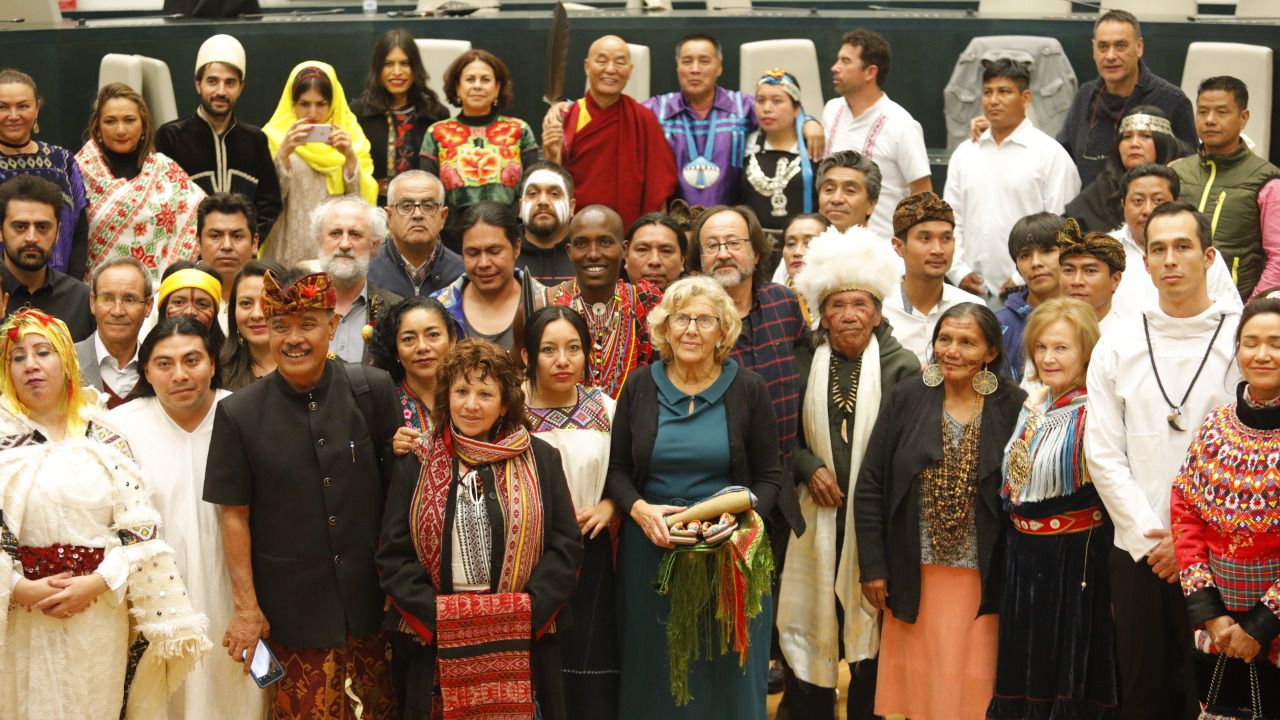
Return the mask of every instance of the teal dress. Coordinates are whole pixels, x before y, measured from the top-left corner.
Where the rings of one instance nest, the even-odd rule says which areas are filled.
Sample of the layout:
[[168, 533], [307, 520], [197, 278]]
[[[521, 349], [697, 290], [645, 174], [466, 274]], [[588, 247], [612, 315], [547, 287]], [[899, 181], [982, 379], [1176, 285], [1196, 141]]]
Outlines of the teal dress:
[[[740, 669], [736, 652], [692, 662], [688, 684], [694, 699], [684, 707], [677, 706], [671, 694], [665, 630], [670, 601], [651, 587], [665, 550], [654, 546], [630, 518], [623, 522], [618, 553], [619, 615], [621, 630], [621, 684], [619, 717], [623, 720], [733, 718], [737, 720], [766, 719], [768, 654], [773, 597], [765, 594], [761, 613], [751, 621], [748, 663]], [[689, 413], [690, 396], [677, 389], [667, 376], [661, 360], [651, 365], [658, 398], [658, 429], [643, 497], [648, 503], [687, 506], [730, 485], [730, 455], [724, 394], [738, 373], [738, 364], [730, 358], [723, 366], [721, 375], [709, 388], [693, 396], [694, 410]]]

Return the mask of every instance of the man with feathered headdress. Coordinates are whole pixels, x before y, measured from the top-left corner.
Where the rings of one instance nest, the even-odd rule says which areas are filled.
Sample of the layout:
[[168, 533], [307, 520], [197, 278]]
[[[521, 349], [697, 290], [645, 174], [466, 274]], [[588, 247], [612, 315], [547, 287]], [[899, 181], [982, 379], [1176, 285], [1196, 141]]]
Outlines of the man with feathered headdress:
[[794, 283], [818, 318], [815, 348], [797, 348], [796, 358], [800, 373], [802, 432], [792, 465], [808, 533], [790, 539], [779, 596], [778, 627], [782, 650], [796, 677], [789, 679], [786, 700], [791, 717], [834, 718], [834, 695], [839, 660], [850, 661], [852, 674], [847, 713], [849, 718], [872, 718], [879, 631], [878, 613], [861, 598], [851, 504], [855, 479], [883, 398], [895, 383], [920, 374], [919, 360], [896, 340], [881, 314], [884, 298], [897, 290], [897, 259], [888, 245], [865, 228], [853, 227], [843, 234], [831, 227], [811, 242], [805, 264]]

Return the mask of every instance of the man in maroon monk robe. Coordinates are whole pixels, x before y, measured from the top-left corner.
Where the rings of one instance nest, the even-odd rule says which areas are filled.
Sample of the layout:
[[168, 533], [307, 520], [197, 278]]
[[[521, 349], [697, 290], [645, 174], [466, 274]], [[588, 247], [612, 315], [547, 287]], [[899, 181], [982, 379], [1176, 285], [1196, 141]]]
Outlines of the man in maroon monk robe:
[[676, 190], [677, 178], [674, 157], [655, 115], [623, 92], [632, 70], [629, 47], [620, 37], [608, 35], [595, 40], [583, 62], [589, 86], [586, 96], [573, 103], [554, 107], [543, 124], [544, 157], [560, 163], [572, 175], [578, 206], [601, 204], [618, 211], [625, 228], [644, 213], [662, 210], [665, 202]]

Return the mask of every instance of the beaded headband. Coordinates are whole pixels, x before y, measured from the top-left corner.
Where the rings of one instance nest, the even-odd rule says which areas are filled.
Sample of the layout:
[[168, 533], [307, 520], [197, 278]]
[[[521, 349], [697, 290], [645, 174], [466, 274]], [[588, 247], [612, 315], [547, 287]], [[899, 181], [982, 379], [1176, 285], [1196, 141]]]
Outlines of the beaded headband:
[[801, 92], [797, 81], [794, 76], [781, 69], [775, 68], [765, 73], [757, 83], [757, 88], [764, 85], [771, 85], [780, 87], [794, 102], [801, 103]]
[[1119, 135], [1132, 130], [1146, 130], [1170, 136], [1174, 136], [1170, 121], [1168, 119], [1144, 113], [1134, 113], [1123, 118], [1119, 127]]

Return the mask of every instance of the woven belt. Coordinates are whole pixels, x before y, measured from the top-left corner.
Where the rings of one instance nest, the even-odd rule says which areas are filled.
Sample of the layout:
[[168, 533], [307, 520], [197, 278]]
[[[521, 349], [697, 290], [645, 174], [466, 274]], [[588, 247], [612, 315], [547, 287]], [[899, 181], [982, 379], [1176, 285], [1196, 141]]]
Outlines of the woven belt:
[[1100, 505], [1095, 507], [1041, 518], [1029, 518], [1011, 513], [1010, 518], [1015, 529], [1025, 534], [1034, 535], [1061, 535], [1088, 531], [1103, 524], [1104, 516]]
[[40, 547], [20, 546], [17, 550], [17, 558], [22, 565], [25, 578], [29, 580], [37, 580], [70, 570], [75, 577], [93, 573], [102, 561], [104, 556], [104, 549], [90, 547], [56, 544], [51, 546]]

